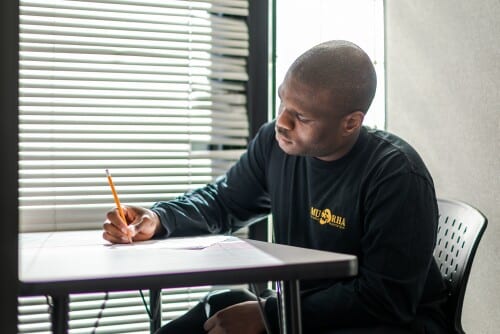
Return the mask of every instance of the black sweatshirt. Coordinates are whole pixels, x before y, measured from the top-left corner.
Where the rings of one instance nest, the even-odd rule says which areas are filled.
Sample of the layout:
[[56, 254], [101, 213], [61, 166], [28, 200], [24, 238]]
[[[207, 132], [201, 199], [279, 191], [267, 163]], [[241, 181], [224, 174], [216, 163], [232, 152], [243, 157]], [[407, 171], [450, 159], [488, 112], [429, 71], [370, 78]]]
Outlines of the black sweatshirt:
[[[383, 324], [408, 325], [414, 328], [426, 327], [426, 333], [445, 333], [437, 329], [445, 325], [441, 309], [445, 296], [445, 287], [432, 255], [435, 244], [438, 214], [433, 181], [421, 158], [410, 145], [393, 134], [363, 127], [356, 143], [349, 153], [337, 161], [327, 162], [311, 157], [291, 156], [282, 151], [275, 140], [274, 121], [263, 126], [240, 159], [224, 176], [215, 182], [171, 201], [156, 203], [152, 208], [158, 215], [169, 236], [232, 232], [271, 213], [272, 217], [275, 242], [297, 246], [357, 255], [359, 264], [358, 277], [346, 280], [303, 281], [301, 285], [302, 297], [302, 322], [306, 333], [328, 328], [378, 325]], [[269, 298], [266, 302], [266, 312], [276, 328], [277, 325], [277, 299]]]

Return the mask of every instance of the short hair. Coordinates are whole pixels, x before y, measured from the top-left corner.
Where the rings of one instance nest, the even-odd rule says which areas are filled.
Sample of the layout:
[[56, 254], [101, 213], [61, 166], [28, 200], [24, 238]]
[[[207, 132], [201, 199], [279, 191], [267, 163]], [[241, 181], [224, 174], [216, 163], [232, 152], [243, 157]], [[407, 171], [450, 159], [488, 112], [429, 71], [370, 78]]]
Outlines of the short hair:
[[295, 60], [288, 70], [287, 75], [292, 75], [294, 79], [313, 88], [329, 94], [333, 103], [333, 108], [342, 115], [357, 111], [366, 113], [372, 102], [376, 90], [377, 80], [374, 66], [368, 55], [358, 46], [352, 42], [340, 40], [332, 40], [317, 45], [305, 52]]

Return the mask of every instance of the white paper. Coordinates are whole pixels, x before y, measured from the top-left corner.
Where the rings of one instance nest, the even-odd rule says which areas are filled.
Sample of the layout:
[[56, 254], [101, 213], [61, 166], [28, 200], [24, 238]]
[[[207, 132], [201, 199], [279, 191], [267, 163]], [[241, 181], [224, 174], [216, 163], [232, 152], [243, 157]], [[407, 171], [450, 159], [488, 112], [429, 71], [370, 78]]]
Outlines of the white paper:
[[212, 236], [184, 237], [179, 237], [157, 240], [153, 240], [134, 242], [130, 244], [107, 244], [106, 246], [113, 249], [129, 249], [131, 248], [138, 249], [190, 249], [194, 250], [199, 249], [203, 249], [220, 242], [234, 238], [234, 237], [223, 235], [214, 235]]

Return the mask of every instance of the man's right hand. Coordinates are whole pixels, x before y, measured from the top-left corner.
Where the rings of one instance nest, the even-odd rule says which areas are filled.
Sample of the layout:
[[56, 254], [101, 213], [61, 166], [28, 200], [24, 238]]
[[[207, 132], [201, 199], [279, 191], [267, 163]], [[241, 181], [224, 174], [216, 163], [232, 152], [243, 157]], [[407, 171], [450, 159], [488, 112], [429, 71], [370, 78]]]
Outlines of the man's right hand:
[[120, 216], [117, 208], [111, 210], [106, 213], [106, 219], [103, 225], [103, 238], [112, 243], [129, 243], [133, 241], [139, 241], [148, 240], [159, 234], [166, 233], [157, 215], [153, 211], [141, 207], [131, 206], [122, 206], [126, 220], [125, 225]]

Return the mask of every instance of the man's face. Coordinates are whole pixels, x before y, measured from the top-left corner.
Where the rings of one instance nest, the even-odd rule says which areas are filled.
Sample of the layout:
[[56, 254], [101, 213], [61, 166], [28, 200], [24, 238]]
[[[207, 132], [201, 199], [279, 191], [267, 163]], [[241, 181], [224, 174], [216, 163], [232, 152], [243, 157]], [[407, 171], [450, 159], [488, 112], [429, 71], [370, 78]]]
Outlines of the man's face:
[[312, 89], [296, 80], [289, 73], [277, 92], [281, 102], [276, 120], [276, 139], [282, 150], [291, 155], [311, 156], [328, 161], [338, 159], [344, 154], [343, 149], [346, 141], [342, 131], [343, 117], [333, 110], [330, 95], [325, 92]]

